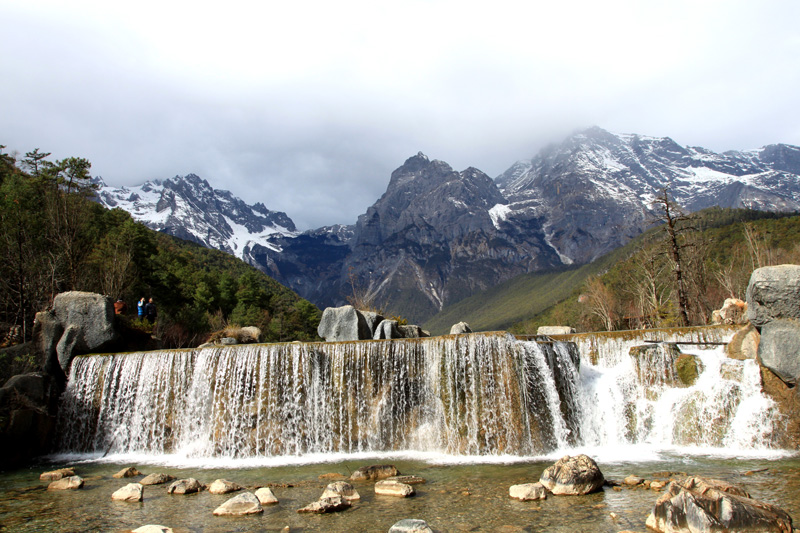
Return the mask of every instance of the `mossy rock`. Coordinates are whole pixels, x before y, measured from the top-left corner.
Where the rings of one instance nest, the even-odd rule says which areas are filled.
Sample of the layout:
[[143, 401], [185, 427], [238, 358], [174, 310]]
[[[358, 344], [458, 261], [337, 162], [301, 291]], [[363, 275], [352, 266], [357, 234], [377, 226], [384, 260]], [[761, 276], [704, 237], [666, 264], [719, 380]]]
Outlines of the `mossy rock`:
[[688, 387], [693, 385], [696, 381], [700, 373], [703, 369], [702, 364], [697, 357], [691, 354], [683, 353], [675, 359], [675, 365], [679, 381], [684, 386]]

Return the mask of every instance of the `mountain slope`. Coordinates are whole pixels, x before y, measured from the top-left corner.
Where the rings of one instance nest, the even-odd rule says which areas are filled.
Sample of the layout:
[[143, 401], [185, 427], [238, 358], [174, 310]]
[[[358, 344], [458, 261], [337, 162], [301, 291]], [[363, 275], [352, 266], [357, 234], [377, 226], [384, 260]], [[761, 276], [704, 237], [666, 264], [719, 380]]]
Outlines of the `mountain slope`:
[[109, 208], [119, 207], [130, 213], [138, 221], [153, 229], [246, 259], [248, 250], [256, 243], [268, 244], [268, 238], [273, 235], [294, 235], [298, 233], [293, 222], [285, 213], [269, 211], [261, 202], [250, 206], [226, 190], [213, 189], [207, 181], [193, 174], [182, 177], [178, 176], [163, 181], [157, 180], [149, 181], [140, 186], [115, 188], [107, 186], [100, 177], [92, 180], [98, 187], [96, 197], [101, 204]]
[[786, 145], [772, 145], [754, 151], [717, 153], [698, 147], [682, 147], [671, 139], [632, 135], [616, 135], [595, 127], [573, 135], [560, 144], [547, 147], [531, 160], [517, 162], [495, 180], [508, 202], [511, 218], [540, 217], [544, 219], [549, 242], [555, 246], [566, 263], [586, 263], [630, 240], [653, 222], [652, 202], [661, 190], [668, 188], [677, 203], [690, 212], [713, 206], [774, 211], [800, 211], [800, 148]]

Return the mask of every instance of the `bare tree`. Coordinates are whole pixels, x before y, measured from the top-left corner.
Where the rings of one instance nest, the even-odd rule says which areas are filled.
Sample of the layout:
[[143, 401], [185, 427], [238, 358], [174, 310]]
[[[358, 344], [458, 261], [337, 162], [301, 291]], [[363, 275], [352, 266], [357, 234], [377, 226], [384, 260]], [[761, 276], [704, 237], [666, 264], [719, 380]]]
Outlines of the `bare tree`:
[[668, 189], [665, 188], [660, 196], [652, 203], [660, 209], [659, 220], [664, 223], [668, 252], [672, 260], [676, 294], [678, 301], [680, 324], [687, 327], [690, 323], [687, 310], [689, 306], [683, 271], [683, 249], [689, 245], [681, 242], [680, 233], [694, 228], [679, 224], [689, 219], [669, 196]]
[[618, 318], [617, 307], [617, 299], [614, 294], [602, 281], [599, 277], [594, 276], [588, 279], [586, 285], [586, 300], [590, 313], [599, 318], [607, 331], [612, 331]]

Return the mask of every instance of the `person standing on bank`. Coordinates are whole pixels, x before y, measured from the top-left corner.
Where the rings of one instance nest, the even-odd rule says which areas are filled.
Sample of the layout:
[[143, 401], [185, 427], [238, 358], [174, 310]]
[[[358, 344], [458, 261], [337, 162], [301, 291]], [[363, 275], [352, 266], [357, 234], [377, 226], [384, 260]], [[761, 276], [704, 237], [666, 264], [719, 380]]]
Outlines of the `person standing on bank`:
[[146, 305], [144, 309], [145, 315], [146, 320], [152, 324], [156, 321], [157, 312], [156, 307], [153, 301], [153, 298], [151, 297]]
[[142, 320], [145, 316], [145, 309], [146, 305], [144, 296], [142, 297], [137, 304], [138, 318], [138, 319]]

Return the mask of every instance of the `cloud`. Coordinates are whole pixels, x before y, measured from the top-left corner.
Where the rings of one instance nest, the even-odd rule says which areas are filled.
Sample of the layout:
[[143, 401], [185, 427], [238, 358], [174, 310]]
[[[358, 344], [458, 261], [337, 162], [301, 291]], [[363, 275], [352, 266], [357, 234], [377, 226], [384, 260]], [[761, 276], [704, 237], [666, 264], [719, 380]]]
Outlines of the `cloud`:
[[680, 142], [718, 150], [751, 148], [772, 142], [800, 143], [799, 112], [794, 104], [800, 84], [800, 71], [793, 66], [800, 53], [800, 41], [794, 28], [800, 5], [793, 1], [640, 3], [635, 1], [532, 3], [502, 0], [491, 4], [448, 0], [415, 0], [391, 5], [368, 1], [254, 3], [235, 0], [209, 7], [187, 2], [146, 2], [135, 5], [78, 0], [65, 4], [54, 0], [13, 4], [0, 0], [0, 14], [5, 22], [0, 47], [17, 52], [0, 56], [0, 65], [8, 75], [0, 86], [2, 143], [23, 152], [38, 147], [59, 157], [78, 155], [91, 159], [94, 172], [116, 186], [193, 172], [253, 203], [261, 200], [271, 209], [286, 211], [302, 228], [353, 221], [384, 192], [391, 171], [419, 150], [458, 169], [475, 166], [493, 176], [578, 128], [597, 125], [613, 131], [669, 136]]

